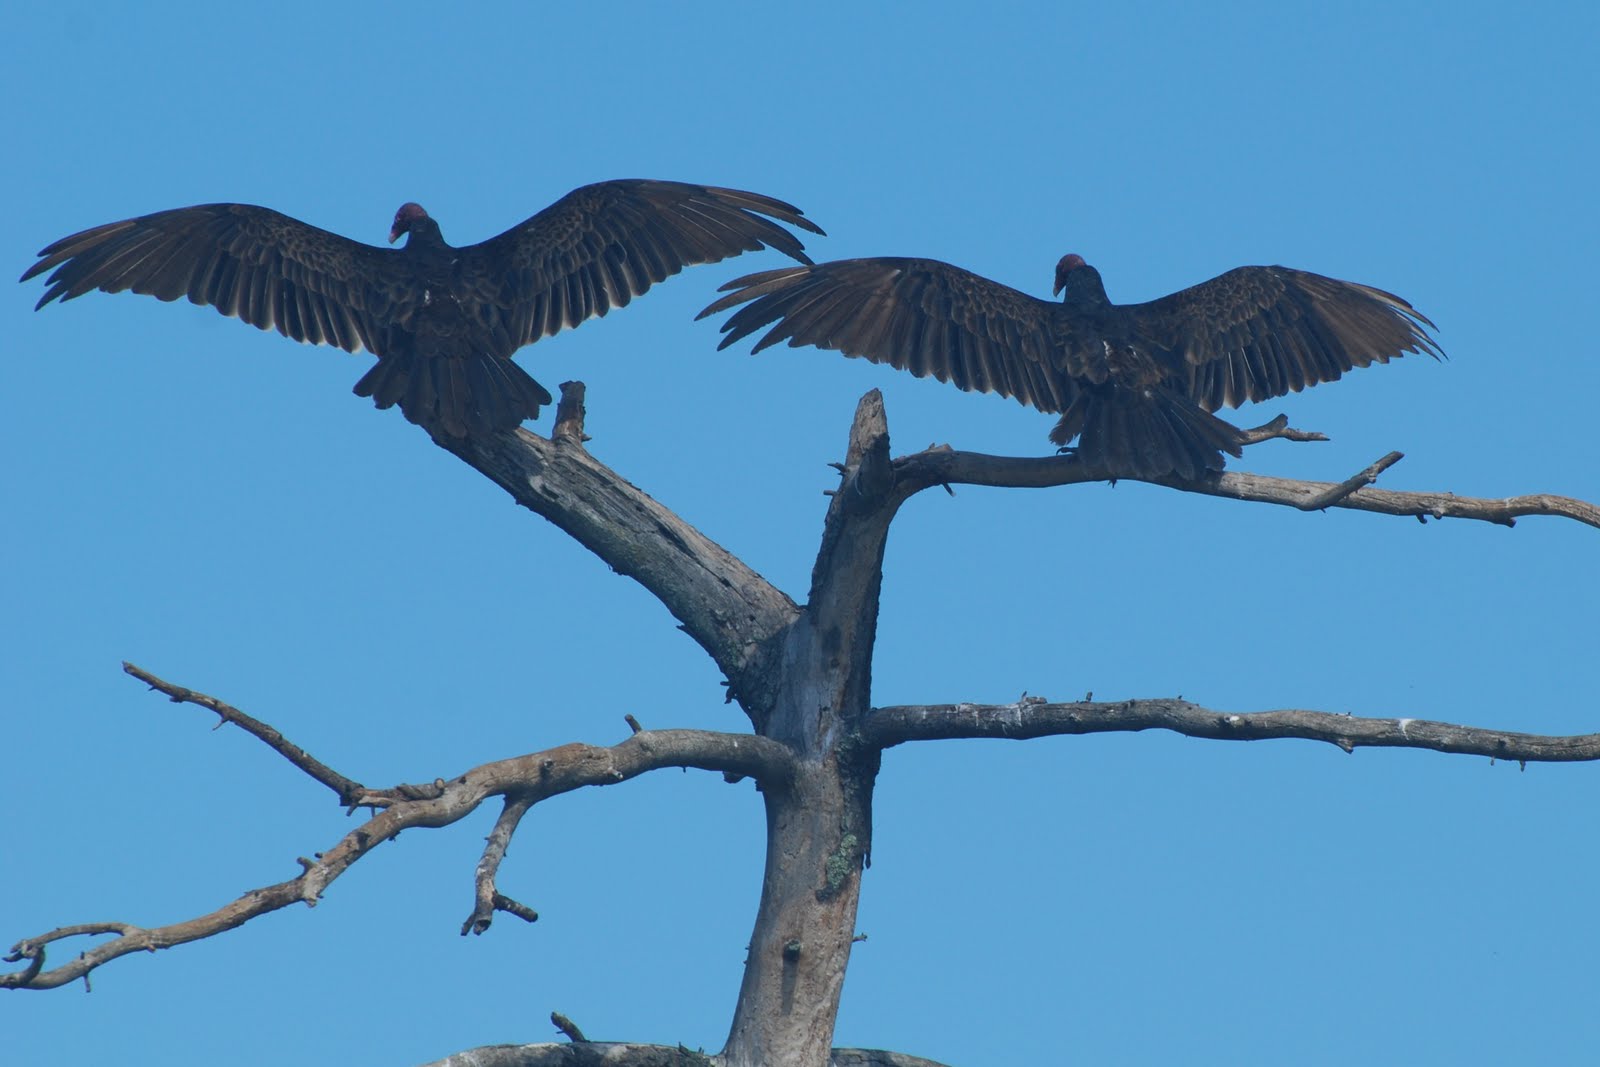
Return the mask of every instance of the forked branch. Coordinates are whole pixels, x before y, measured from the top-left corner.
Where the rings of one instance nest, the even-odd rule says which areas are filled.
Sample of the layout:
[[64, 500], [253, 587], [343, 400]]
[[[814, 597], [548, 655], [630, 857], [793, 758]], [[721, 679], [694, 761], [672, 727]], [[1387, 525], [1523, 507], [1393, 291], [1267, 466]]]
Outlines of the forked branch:
[[462, 926], [461, 933], [481, 935], [491, 926], [495, 911], [503, 911], [529, 922], [537, 921], [538, 916], [536, 911], [499, 892], [497, 885], [498, 870], [508, 851], [510, 842], [522, 818], [535, 802], [530, 796], [519, 794], [507, 797], [501, 814], [486, 841], [485, 849], [476, 871], [474, 909]]
[[1016, 703], [1001, 705], [959, 704], [876, 707], [862, 725], [866, 742], [883, 749], [910, 741], [965, 738], [1025, 739], [1052, 736], [1165, 729], [1196, 738], [1243, 741], [1289, 738], [1326, 742], [1351, 753], [1356, 747], [1397, 747], [1476, 755], [1522, 762], [1567, 762], [1600, 760], [1600, 734], [1547, 736], [1465, 726], [1414, 718], [1369, 718], [1302, 710], [1235, 713], [1212, 710], [1178, 698], [1099, 702], [1053, 703], [1029, 697]]
[[[1464, 497], [1452, 493], [1385, 490], [1362, 486], [1393, 461], [1386, 457], [1343, 483], [1306, 481], [1230, 471], [1191, 481], [1165, 477], [1154, 482], [1187, 492], [1306, 509], [1329, 507], [1415, 517], [1468, 519], [1512, 526], [1518, 517], [1534, 515], [1565, 517], [1600, 529], [1600, 506], [1581, 500], [1549, 494], [1532, 494], [1500, 499]], [[1073, 456], [1004, 457], [936, 448], [895, 459], [896, 489], [903, 499], [932, 486], [960, 484], [1021, 488], [1041, 488], [1105, 480], [1104, 474], [1084, 469]]]
[[[353, 807], [373, 807], [377, 812], [322, 853], [301, 861], [300, 876], [247, 893], [206, 916], [156, 929], [111, 922], [62, 927], [18, 943], [8, 958], [26, 966], [0, 978], [0, 988], [48, 988], [70, 982], [118, 956], [208, 937], [295, 902], [314, 905], [329, 884], [374, 847], [410, 827], [448, 826], [494, 796], [506, 802], [475, 873], [475, 906], [462, 931], [484, 930], [497, 910], [534, 918], [533, 911], [498, 892], [495, 876], [518, 825], [534, 804], [582, 786], [613, 784], [655, 768], [691, 766], [759, 780], [765, 786], [771, 829], [768, 881], [726, 1056], [739, 1063], [777, 1062], [792, 1048], [809, 1064], [826, 1055], [854, 922], [857, 873], [871, 841], [871, 788], [881, 750], [910, 741], [949, 738], [1015, 738], [1164, 728], [1192, 737], [1238, 740], [1296, 737], [1335, 745], [1419, 748], [1523, 761], [1600, 760], [1600, 734], [1550, 738], [1406, 718], [1373, 719], [1295, 710], [1234, 715], [1180, 700], [869, 707], [870, 663], [886, 533], [899, 505], [924, 488], [955, 483], [1024, 488], [1105, 480], [1070, 457], [1011, 459], [937, 448], [890, 461], [886, 418], [875, 390], [859, 407], [841, 485], [829, 512], [806, 612], [747, 566], [592, 457], [585, 447], [582, 386], [567, 383], [552, 440], [518, 430], [483, 441], [440, 442], [660, 599], [725, 672], [759, 730], [771, 729], [795, 747], [761, 736], [641, 728], [614, 747], [573, 744], [480, 766], [451, 779], [373, 790], [332, 771], [271, 728], [224, 703], [129, 667], [129, 672], [176, 700], [196, 704], [245, 729]], [[1600, 528], [1600, 507], [1568, 498], [1540, 495], [1494, 500], [1373, 489], [1370, 483], [1399, 457], [1393, 454], [1340, 483], [1305, 482], [1230, 471], [1192, 481], [1160, 481], [1177, 490], [1307, 509], [1332, 507], [1435, 518], [1456, 517], [1511, 525], [1520, 515], [1557, 515]], [[685, 1050], [585, 1043], [472, 1051], [461, 1064], [616, 1063], [695, 1062]], [[45, 947], [70, 937], [107, 934], [113, 938], [55, 969], [46, 966]], [[834, 1051], [834, 1063], [906, 1064], [912, 1057]], [[1313, 439], [1277, 420], [1250, 433], [1254, 439]]]
[[[563, 383], [563, 397], [553, 440], [521, 430], [481, 441], [441, 442], [468, 464], [507, 490], [517, 501], [564, 529], [618, 572], [636, 578], [680, 620], [683, 629], [717, 662], [758, 730], [774, 696], [760, 684], [771, 672], [782, 634], [799, 616], [795, 603], [726, 550], [595, 459], [583, 445], [583, 383]], [[1305, 481], [1230, 471], [1190, 481], [1163, 479], [1156, 482], [1182, 491], [1311, 510], [1332, 507], [1426, 518], [1460, 518], [1509, 525], [1523, 515], [1559, 515], [1600, 529], [1600, 506], [1548, 493], [1486, 500], [1438, 492], [1406, 492], [1372, 488], [1370, 483], [1399, 457], [1391, 454], [1340, 483]], [[886, 480], [875, 462], [849, 472], [838, 492], [878, 501], [867, 508], [873, 523], [891, 516], [903, 501], [926, 488], [964, 484], [1019, 488], [1042, 488], [1105, 480], [1105, 473], [1086, 469], [1072, 456], [999, 457], [941, 447], [894, 459]], [[1318, 440], [1322, 434], [1290, 428], [1282, 417], [1247, 432], [1252, 443], [1271, 439]], [[864, 400], [881, 411], [881, 397], [875, 389]]]
[[[583, 787], [615, 784], [654, 769], [691, 767], [753, 778], [769, 787], [789, 780], [794, 760], [787, 747], [763, 737], [692, 730], [642, 731], [613, 746], [574, 744], [481, 765], [451, 779], [381, 790], [360, 790], [345, 803], [383, 809], [339, 839], [331, 849], [300, 860], [300, 876], [250, 891], [207, 915], [162, 927], [146, 928], [118, 921], [64, 926], [15, 943], [6, 961], [27, 963], [24, 969], [0, 976], [0, 988], [50, 989], [85, 976], [106, 962], [135, 951], [154, 951], [210, 937], [297, 902], [314, 906], [328, 886], [376, 846], [412, 827], [442, 827], [460, 820], [492, 796], [512, 798], [496, 830], [503, 831], [503, 842], [492, 837], [477, 883], [480, 894], [488, 884], [491, 908], [530, 916], [531, 911], [493, 891], [492, 876], [520, 814], [537, 802]], [[129, 665], [128, 672], [172, 697], [215, 710], [228, 708], [227, 722], [249, 718], [218, 699], [178, 687]], [[321, 782], [325, 766], [286, 741], [273, 728], [250, 718], [258, 728], [249, 731]], [[46, 968], [45, 947], [64, 938], [107, 933], [118, 935], [59, 966]]]

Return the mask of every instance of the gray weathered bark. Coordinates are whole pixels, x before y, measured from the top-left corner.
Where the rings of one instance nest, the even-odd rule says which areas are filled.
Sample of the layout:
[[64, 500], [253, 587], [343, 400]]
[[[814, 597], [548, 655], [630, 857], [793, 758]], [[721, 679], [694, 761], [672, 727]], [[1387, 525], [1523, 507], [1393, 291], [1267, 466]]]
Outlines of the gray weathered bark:
[[[755, 779], [765, 801], [768, 832], [764, 880], [745, 971], [725, 1048], [715, 1055], [665, 1046], [589, 1042], [568, 1022], [569, 1045], [492, 1046], [458, 1053], [432, 1067], [510, 1067], [713, 1064], [725, 1067], [939, 1067], [931, 1061], [883, 1051], [831, 1049], [832, 1034], [853, 940], [861, 873], [871, 853], [872, 791], [883, 749], [907, 742], [953, 738], [1012, 738], [1158, 728], [1218, 740], [1309, 738], [1351, 749], [1365, 745], [1411, 747], [1529, 761], [1600, 760], [1600, 735], [1549, 738], [1411, 719], [1370, 719], [1300, 710], [1229, 714], [1175, 699], [1056, 703], [1033, 697], [1003, 707], [962, 704], [871, 708], [871, 676], [885, 545], [896, 510], [918, 491], [955, 483], [1018, 487], [1058, 486], [1105, 478], [1065, 457], [1012, 459], [934, 448], [892, 461], [882, 399], [874, 390], [859, 405], [803, 608], [746, 565], [589, 455], [582, 445], [582, 386], [568, 382], [551, 439], [521, 431], [489, 440], [440, 443], [660, 599], [727, 675], [730, 695], [751, 719], [753, 734], [635, 728], [634, 736], [612, 747], [575, 744], [493, 762], [425, 784], [373, 789], [340, 775], [268, 726], [218, 699], [177, 686], [130, 666], [127, 671], [175, 701], [202, 706], [255, 736], [350, 806], [374, 808], [371, 818], [302, 864], [298, 878], [256, 889], [206, 915], [160, 928], [109, 922], [65, 926], [17, 943], [7, 959], [27, 965], [0, 978], [0, 988], [57, 988], [122, 955], [206, 938], [293, 903], [313, 904], [330, 882], [403, 828], [448, 826], [492, 798], [504, 805], [473, 878], [474, 906], [462, 932], [483, 933], [501, 911], [531, 921], [537, 916], [496, 889], [495, 874], [524, 813], [546, 798], [582, 787], [612, 785], [661, 767], [694, 767]], [[1340, 483], [1306, 483], [1231, 471], [1169, 486], [1175, 489], [1305, 509], [1337, 507], [1424, 518], [1463, 518], [1509, 525], [1522, 515], [1553, 515], [1600, 528], [1600, 507], [1546, 495], [1493, 500], [1373, 489], [1370, 483], [1401, 457], [1392, 453]], [[117, 936], [56, 967], [46, 967], [46, 948], [70, 937], [109, 933]], [[1276, 423], [1252, 431], [1261, 439], [1313, 437]]]
[[[719, 1062], [719, 1058], [677, 1047], [623, 1043], [587, 1043], [486, 1046], [457, 1053], [423, 1067], [712, 1067]], [[946, 1067], [935, 1061], [884, 1050], [864, 1049], [833, 1049], [829, 1067]]]

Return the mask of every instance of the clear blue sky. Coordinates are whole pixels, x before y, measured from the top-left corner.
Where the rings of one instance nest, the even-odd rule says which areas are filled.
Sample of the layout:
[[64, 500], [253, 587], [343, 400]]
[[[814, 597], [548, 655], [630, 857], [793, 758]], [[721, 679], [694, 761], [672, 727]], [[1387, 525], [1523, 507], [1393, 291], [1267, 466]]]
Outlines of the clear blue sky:
[[[1066, 251], [1099, 265], [1115, 300], [1147, 300], [1245, 263], [1282, 263], [1391, 288], [1435, 318], [1449, 363], [1411, 358], [1239, 414], [1250, 425], [1283, 411], [1333, 443], [1259, 447], [1237, 468], [1337, 480], [1395, 448], [1408, 454], [1382, 484], [1490, 497], [1543, 490], [1600, 501], [1595, 300], [1599, 18], [1585, 5], [1040, 5], [983, 16], [957, 7], [646, 5], [286, 5], [239, 14], [218, 5], [12, 5], [0, 78], [8, 106], [1, 262], [14, 278], [46, 242], [83, 227], [164, 208], [224, 199], [260, 203], [377, 244], [401, 201], [422, 201], [457, 244], [493, 236], [581, 183], [631, 175], [734, 185], [794, 200], [829, 230], [818, 258], [904, 254], [942, 257], [1041, 296]], [[280, 879], [351, 827], [325, 792], [255, 743], [122, 677], [120, 659], [237, 703], [362, 782], [418, 781], [564, 742], [621, 740], [628, 712], [648, 725], [743, 729], [713, 667], [660, 606], [390, 413], [350, 394], [368, 359], [297, 345], [189, 305], [98, 294], [34, 315], [37, 283], [0, 299], [5, 574], [0, 639], [8, 815], [0, 825], [0, 942], [86, 919], [171, 923]], [[1281, 743], [1227, 744], [1151, 735], [899, 748], [888, 756], [837, 1042], [981, 1063], [1581, 1063], [1600, 1042], [1593, 766], [1492, 766], [1484, 759]], [[1504, 528], [1245, 506], [1127, 483], [1052, 491], [927, 493], [904, 510], [888, 546], [876, 703], [1175, 695], [1234, 712], [1296, 707], [1565, 733], [1600, 730], [1600, 533], [1551, 519]], [[403, 1065], [483, 1043], [546, 1039], [557, 1008], [595, 1037], [721, 1046], [731, 1016], [761, 868], [762, 807], [751, 787], [676, 771], [548, 803], [523, 824], [501, 885], [543, 916], [460, 939], [488, 810], [445, 831], [408, 833], [345, 876], [316, 910], [290, 909], [213, 941], [112, 963], [82, 989], [0, 996], [0, 1053], [8, 1062], [278, 1065], [288, 1059]], [[797, 597], [804, 595], [825, 502], [858, 395], [883, 388], [897, 452], [937, 442], [994, 453], [1042, 454], [1052, 417], [813, 349], [715, 352], [716, 325], [690, 319], [726, 279], [782, 262], [772, 252], [686, 272], [622, 312], [521, 353], [541, 382], [587, 381], [593, 452]]]

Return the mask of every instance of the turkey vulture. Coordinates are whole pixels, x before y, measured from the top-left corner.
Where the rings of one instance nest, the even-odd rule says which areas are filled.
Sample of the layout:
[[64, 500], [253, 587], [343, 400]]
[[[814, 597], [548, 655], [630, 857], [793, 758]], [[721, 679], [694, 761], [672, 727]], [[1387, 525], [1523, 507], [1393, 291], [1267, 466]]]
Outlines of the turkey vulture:
[[1058, 262], [1054, 289], [1061, 303], [1041, 300], [941, 261], [906, 258], [855, 259], [771, 270], [741, 277], [722, 287], [731, 292], [700, 312], [702, 317], [747, 303], [724, 322], [721, 349], [775, 322], [753, 347], [756, 352], [787, 338], [789, 346], [815, 345], [952, 383], [967, 391], [994, 392], [1061, 417], [1049, 437], [1059, 446], [1079, 437], [1078, 457], [1097, 468], [1147, 479], [1173, 475], [1187, 480], [1224, 466], [1221, 451], [1240, 456], [1245, 433], [1211, 414], [1216, 408], [1277, 397], [1413, 350], [1442, 358], [1442, 351], [1423, 329], [1434, 324], [1401, 298], [1375, 288], [1278, 266], [1237, 268], [1201, 284], [1145, 304], [1120, 305], [1109, 302], [1099, 272], [1073, 253]]
[[97, 289], [112, 293], [128, 289], [169, 301], [182, 297], [300, 341], [372, 352], [379, 359], [353, 390], [385, 409], [397, 403], [409, 420], [452, 437], [478, 436], [514, 427], [552, 401], [549, 393], [510, 359], [516, 349], [628, 302], [687, 265], [709, 263], [767, 246], [810, 264], [799, 239], [772, 219], [815, 233], [824, 232], [789, 203], [744, 191], [664, 181], [616, 180], [581, 187], [514, 228], [480, 244], [457, 248], [444, 242], [438, 223], [414, 202], [399, 208], [388, 241], [410, 234], [402, 249], [385, 249], [350, 240], [266, 208], [239, 204], [213, 204], [176, 209], [95, 227], [50, 244], [21, 280], [55, 269], [35, 309]]

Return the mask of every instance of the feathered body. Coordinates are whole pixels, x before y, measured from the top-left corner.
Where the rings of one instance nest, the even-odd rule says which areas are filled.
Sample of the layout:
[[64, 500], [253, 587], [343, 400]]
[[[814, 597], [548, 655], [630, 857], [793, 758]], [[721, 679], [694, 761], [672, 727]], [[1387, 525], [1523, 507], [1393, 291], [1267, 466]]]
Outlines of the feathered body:
[[50, 244], [21, 280], [53, 270], [37, 307], [95, 290], [146, 293], [168, 302], [182, 297], [294, 340], [374, 353], [379, 360], [354, 389], [383, 408], [398, 404], [408, 419], [451, 437], [489, 434], [514, 427], [552, 401], [549, 393], [510, 359], [518, 348], [621, 306], [681, 269], [769, 246], [808, 264], [801, 242], [778, 222], [822, 233], [791, 204], [750, 192], [673, 182], [627, 179], [584, 186], [517, 226], [483, 243], [459, 248], [446, 244], [437, 223], [420, 206], [409, 202], [396, 213], [389, 241], [409, 235], [400, 249], [381, 248], [348, 239], [260, 206], [217, 203], [177, 209], [94, 227]]
[[1108, 300], [1100, 274], [1075, 254], [1058, 262], [1054, 287], [1060, 302], [1044, 301], [939, 260], [900, 258], [854, 259], [766, 271], [734, 280], [702, 316], [738, 307], [723, 325], [723, 348], [769, 325], [753, 351], [787, 340], [790, 346], [812, 345], [883, 363], [972, 391], [999, 393], [1044, 412], [1060, 414], [1050, 439], [1062, 447], [1076, 438], [1081, 460], [1115, 475], [1192, 478], [1224, 467], [1223, 453], [1240, 456], [1245, 433], [1211, 413], [1223, 406], [1258, 401], [1338, 378], [1343, 372], [1414, 351], [1443, 356], [1424, 328], [1433, 325], [1405, 301], [1379, 289], [1283, 267], [1244, 267], [1147, 304], [1119, 305]]

